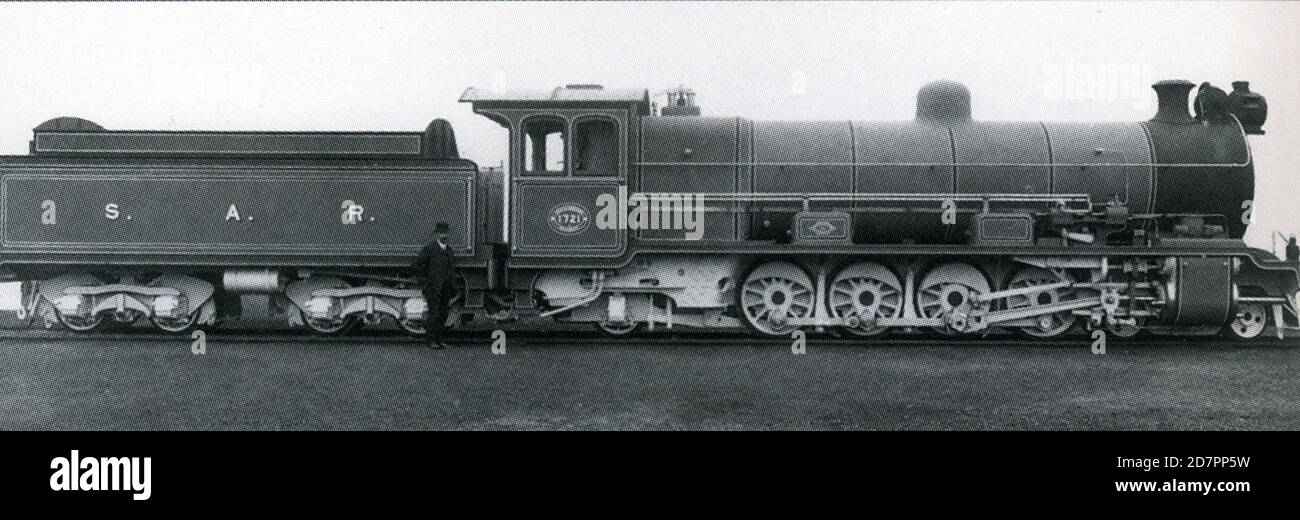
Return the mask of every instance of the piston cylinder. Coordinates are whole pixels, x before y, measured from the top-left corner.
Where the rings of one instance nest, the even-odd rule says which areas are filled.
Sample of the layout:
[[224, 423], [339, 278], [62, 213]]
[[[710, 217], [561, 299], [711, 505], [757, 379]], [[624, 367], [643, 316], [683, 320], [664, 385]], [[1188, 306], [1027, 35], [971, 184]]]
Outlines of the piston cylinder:
[[228, 292], [238, 294], [268, 294], [282, 292], [285, 284], [285, 277], [279, 270], [265, 269], [238, 269], [226, 270], [223, 274], [223, 288]]

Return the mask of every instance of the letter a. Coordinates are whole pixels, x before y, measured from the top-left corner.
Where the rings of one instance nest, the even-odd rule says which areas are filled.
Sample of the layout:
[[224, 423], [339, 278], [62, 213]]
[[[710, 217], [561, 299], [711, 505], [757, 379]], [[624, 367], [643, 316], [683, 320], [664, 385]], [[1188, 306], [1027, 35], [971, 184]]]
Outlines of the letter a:
[[618, 204], [616, 198], [613, 194], [603, 193], [598, 196], [596, 200], [596, 205], [599, 209], [596, 218], [596, 223], [597, 229], [606, 230], [617, 229], [617, 217], [616, 213]]
[[58, 457], [52, 460], [50, 468], [55, 470], [50, 479], [50, 486], [51, 490], [56, 490], [65, 491], [69, 489], [69, 463], [67, 458], [62, 457]]

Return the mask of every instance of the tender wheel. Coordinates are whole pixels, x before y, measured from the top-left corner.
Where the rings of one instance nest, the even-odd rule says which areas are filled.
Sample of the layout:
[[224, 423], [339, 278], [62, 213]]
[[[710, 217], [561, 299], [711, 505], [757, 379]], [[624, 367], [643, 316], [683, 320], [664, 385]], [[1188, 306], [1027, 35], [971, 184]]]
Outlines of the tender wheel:
[[629, 322], [620, 324], [612, 323], [596, 323], [595, 328], [602, 333], [611, 337], [624, 337], [632, 335], [638, 332], [643, 328], [643, 324], [638, 322]]
[[[453, 282], [453, 294], [448, 303], [448, 318], [454, 320], [464, 313], [464, 303], [466, 295], [465, 282], [463, 277], [458, 272]], [[409, 319], [398, 319], [398, 324], [404, 331], [413, 336], [421, 337], [427, 334], [426, 320], [422, 319], [417, 320]]]
[[313, 333], [324, 336], [336, 336], [345, 335], [353, 330], [357, 326], [358, 319], [351, 317], [343, 318], [332, 320], [323, 320], [309, 319], [304, 313], [303, 321]]
[[416, 320], [404, 319], [398, 321], [399, 326], [407, 333], [414, 336], [423, 336], [427, 333], [427, 329], [423, 320]]
[[858, 327], [843, 327], [839, 329], [851, 335], [863, 337], [875, 336], [885, 332], [889, 327], [874, 325], [868, 325], [868, 321], [883, 318], [893, 318], [900, 315], [902, 304], [902, 295], [901, 286], [896, 275], [886, 267], [876, 262], [860, 262], [849, 266], [840, 271], [831, 284], [827, 295], [829, 313], [836, 318], [856, 317], [861, 321]]
[[970, 325], [969, 321], [971, 311], [987, 309], [987, 303], [976, 304], [972, 298], [973, 294], [991, 292], [990, 285], [986, 277], [975, 267], [969, 264], [958, 262], [949, 262], [931, 269], [923, 278], [917, 290], [917, 311], [924, 318], [944, 318], [950, 325], [934, 329], [943, 334], [953, 334]]
[[1237, 311], [1236, 316], [1230, 324], [1228, 328], [1235, 337], [1242, 339], [1252, 339], [1260, 335], [1265, 329], [1268, 323], [1267, 314], [1268, 309], [1264, 304], [1256, 303], [1238, 303], [1236, 307]]
[[196, 311], [179, 318], [168, 318], [152, 317], [151, 320], [154, 326], [163, 331], [172, 334], [182, 334], [187, 333], [194, 329], [200, 313]]
[[[1073, 328], [1078, 318], [1069, 311], [1035, 317], [1035, 326], [1016, 328], [1017, 333], [1036, 338], [1054, 338], [1065, 334]], [[1009, 297], [1006, 300], [1008, 310], [1014, 310], [1055, 304], [1077, 299], [1077, 291], [1057, 288]], [[1066, 272], [1062, 272], [1060, 278], [1050, 270], [1037, 267], [1027, 267], [1017, 271], [1008, 284], [1008, 289], [1018, 289], [1056, 283], [1063, 281], [1074, 282], [1073, 277]]]
[[173, 334], [185, 334], [197, 329], [200, 318], [206, 314], [210, 316], [216, 316], [216, 304], [214, 300], [209, 300], [198, 308], [193, 310], [185, 315], [175, 318], [170, 318], [154, 316], [150, 317], [150, 320], [156, 328], [166, 333]]
[[763, 334], [773, 336], [786, 336], [796, 328], [788, 323], [789, 318], [801, 318], [811, 316], [814, 306], [813, 282], [804, 271], [792, 263], [783, 261], [774, 261], [762, 264], [750, 271], [738, 292], [739, 306], [749, 327]]
[[97, 331], [106, 326], [104, 315], [100, 314], [85, 318], [68, 316], [56, 312], [59, 321], [63, 326], [72, 331], [78, 333], [88, 333]]

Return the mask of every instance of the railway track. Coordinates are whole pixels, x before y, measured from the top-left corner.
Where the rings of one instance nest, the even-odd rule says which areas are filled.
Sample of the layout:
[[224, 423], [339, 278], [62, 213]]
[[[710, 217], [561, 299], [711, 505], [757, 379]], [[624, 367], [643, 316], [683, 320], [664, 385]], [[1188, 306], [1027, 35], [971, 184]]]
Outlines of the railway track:
[[[593, 333], [571, 331], [544, 333], [533, 331], [506, 332], [511, 344], [546, 346], [631, 346], [658, 347], [715, 345], [721, 347], [763, 346], [788, 347], [792, 341], [782, 338], [765, 338], [737, 333], [659, 333], [620, 338], [611, 338]], [[860, 347], [920, 347], [947, 345], [957, 348], [1017, 347], [1024, 348], [1075, 348], [1092, 346], [1090, 337], [1082, 334], [1051, 340], [1026, 339], [1012, 334], [1001, 334], [964, 338], [938, 338], [921, 334], [883, 337], [867, 339], [838, 337], [830, 334], [810, 333], [805, 344], [813, 346]], [[422, 341], [397, 331], [364, 331], [348, 336], [333, 337], [313, 335], [304, 331], [277, 329], [260, 330], [220, 330], [207, 333], [209, 342], [274, 343], [298, 342], [306, 344], [417, 344]], [[161, 334], [148, 330], [87, 334], [45, 330], [11, 329], [0, 331], [0, 341], [69, 341], [90, 343], [103, 342], [191, 342], [191, 337]], [[1184, 336], [1108, 340], [1108, 345], [1139, 345], [1145, 348], [1188, 346], [1247, 348], [1300, 348], [1300, 338], [1277, 339], [1272, 336], [1247, 341], [1211, 336]], [[462, 345], [487, 346], [493, 342], [490, 330], [449, 333], [446, 342], [453, 346]]]

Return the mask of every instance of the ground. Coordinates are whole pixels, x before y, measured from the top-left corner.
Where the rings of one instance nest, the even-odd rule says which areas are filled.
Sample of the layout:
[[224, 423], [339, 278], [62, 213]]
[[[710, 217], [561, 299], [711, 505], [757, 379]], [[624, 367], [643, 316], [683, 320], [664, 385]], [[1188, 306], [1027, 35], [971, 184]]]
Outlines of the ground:
[[1110, 344], [1105, 355], [1093, 355], [1084, 337], [1060, 345], [1012, 344], [1009, 339], [960, 344], [915, 340], [868, 346], [810, 336], [805, 355], [793, 355], [787, 344], [723, 338], [659, 339], [620, 344], [617, 340], [543, 340], [512, 332], [504, 355], [493, 355], [487, 333], [462, 338], [446, 351], [427, 350], [419, 343], [394, 335], [323, 341], [308, 337], [249, 334], [209, 336], [206, 355], [192, 355], [189, 337], [162, 340], [126, 335], [97, 340], [11, 331], [0, 335], [0, 429], [801, 429], [1192, 429], [1297, 429], [1300, 425], [1300, 348], [1293, 343], [1228, 346], [1222, 342]]

